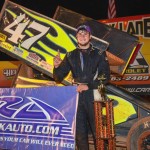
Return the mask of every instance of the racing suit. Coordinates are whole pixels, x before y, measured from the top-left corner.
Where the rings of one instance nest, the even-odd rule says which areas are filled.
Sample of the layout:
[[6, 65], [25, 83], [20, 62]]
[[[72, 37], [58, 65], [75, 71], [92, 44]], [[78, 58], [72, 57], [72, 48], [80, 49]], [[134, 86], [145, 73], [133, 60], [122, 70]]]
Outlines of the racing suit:
[[77, 111], [76, 128], [76, 139], [77, 147], [81, 150], [87, 150], [89, 149], [88, 138], [88, 132], [89, 126], [94, 139], [95, 139], [95, 128], [94, 109], [93, 101], [94, 101], [93, 89], [97, 89], [100, 82], [97, 78], [100, 75], [104, 74], [106, 79], [103, 83], [106, 84], [108, 81], [110, 77], [110, 70], [108, 61], [106, 55], [105, 51], [102, 51], [90, 45], [89, 49], [83, 50], [77, 47], [76, 49], [72, 51], [67, 53], [64, 59], [58, 68], [54, 68], [53, 72], [53, 76], [56, 82], [61, 82], [68, 74], [71, 71], [74, 82], [80, 84], [80, 83], [87, 84], [89, 88], [87, 91], [83, 91], [79, 94], [79, 98]]

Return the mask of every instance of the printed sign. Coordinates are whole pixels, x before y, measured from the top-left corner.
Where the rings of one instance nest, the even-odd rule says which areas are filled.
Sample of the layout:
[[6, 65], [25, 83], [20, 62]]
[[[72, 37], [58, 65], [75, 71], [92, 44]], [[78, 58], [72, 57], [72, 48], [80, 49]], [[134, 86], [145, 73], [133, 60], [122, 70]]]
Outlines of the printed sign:
[[138, 36], [140, 42], [137, 48], [136, 53], [132, 56], [128, 66], [127, 67], [123, 76], [118, 75], [112, 74], [111, 78], [111, 82], [114, 84], [116, 84], [122, 86], [128, 90], [128, 91], [136, 94], [137, 95], [150, 95], [150, 73], [149, 69], [150, 65], [150, 50], [149, 52], [150, 46], [150, 35], [149, 31], [150, 25], [150, 14], [146, 14], [148, 15], [143, 15], [127, 17], [110, 19], [106, 20], [99, 20], [99, 21], [107, 24], [108, 25], [128, 33]]
[[1, 106], [0, 113], [0, 148], [4, 149], [23, 150], [27, 150], [25, 149], [32, 150], [34, 149], [39, 150], [75, 150], [75, 140], [76, 114], [77, 102], [78, 95], [76, 91], [76, 86], [64, 86], [62, 87], [51, 87], [29, 88], [27, 89], [23, 88], [19, 89], [15, 88], [0, 88], [0, 108]]
[[12, 82], [17, 73], [18, 68], [21, 63], [20, 61], [0, 61], [0, 87], [10, 87], [12, 86]]

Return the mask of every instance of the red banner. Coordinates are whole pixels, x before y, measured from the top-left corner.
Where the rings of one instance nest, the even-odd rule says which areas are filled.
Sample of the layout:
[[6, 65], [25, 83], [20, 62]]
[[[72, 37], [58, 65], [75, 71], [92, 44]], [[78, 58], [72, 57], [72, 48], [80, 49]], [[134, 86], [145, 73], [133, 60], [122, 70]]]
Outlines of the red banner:
[[120, 76], [121, 75], [113, 75], [112, 73], [111, 81], [112, 83], [123, 86], [124, 87], [131, 92], [135, 93], [139, 95], [149, 95], [150, 93], [150, 74], [149, 70], [150, 64], [150, 35], [149, 31], [150, 27], [150, 14], [146, 15], [143, 15], [127, 17], [110, 19], [106, 20], [98, 20], [101, 22], [111, 26], [120, 30], [134, 35], [138, 37], [140, 42], [134, 54], [133, 54], [128, 66], [127, 67], [125, 71], [124, 75]]

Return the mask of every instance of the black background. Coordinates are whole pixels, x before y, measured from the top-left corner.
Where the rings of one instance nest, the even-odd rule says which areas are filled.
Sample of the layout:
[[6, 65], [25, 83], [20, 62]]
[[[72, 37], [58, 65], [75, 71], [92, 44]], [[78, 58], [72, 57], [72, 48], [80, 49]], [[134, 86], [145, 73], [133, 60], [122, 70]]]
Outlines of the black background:
[[[12, 2], [16, 3], [35, 11], [40, 13], [49, 17], [53, 17], [54, 14], [57, 7], [57, 6], [61, 6], [76, 12], [86, 16], [92, 18], [96, 20], [105, 19], [107, 19], [107, 12], [108, 4], [108, 0], [12, 0]], [[146, 14], [150, 14], [150, 0], [114, 0], [116, 1], [116, 5], [117, 17], [122, 17], [139, 15]], [[4, 0], [0, 0], [0, 7], [1, 9], [4, 3]]]

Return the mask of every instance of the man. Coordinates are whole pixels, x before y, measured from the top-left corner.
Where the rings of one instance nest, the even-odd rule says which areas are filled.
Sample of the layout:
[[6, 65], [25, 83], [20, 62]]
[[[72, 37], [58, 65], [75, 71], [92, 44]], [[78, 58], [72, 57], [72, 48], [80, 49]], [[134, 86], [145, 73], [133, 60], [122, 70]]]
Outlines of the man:
[[70, 71], [72, 72], [72, 77], [73, 75], [74, 82], [77, 86], [77, 92], [79, 92], [79, 99], [77, 112], [76, 129], [76, 141], [78, 149], [83, 150], [89, 150], [88, 137], [88, 129], [91, 129], [91, 133], [93, 133], [93, 137], [95, 140], [95, 126], [94, 121], [95, 123], [94, 114], [94, 107], [93, 103], [94, 99], [93, 93], [93, 89], [97, 89], [100, 82], [97, 78], [100, 75], [105, 75], [106, 79], [103, 84], [107, 83], [110, 77], [110, 70], [108, 62], [106, 55], [106, 53], [94, 47], [93, 46], [90, 42], [91, 38], [91, 30], [89, 26], [85, 24], [81, 24], [77, 29], [76, 36], [78, 44], [77, 48], [76, 49], [72, 51], [67, 53], [63, 61], [61, 59], [59, 53], [54, 59], [54, 65], [53, 76], [55, 80], [55, 81], [60, 82], [67, 76]]

